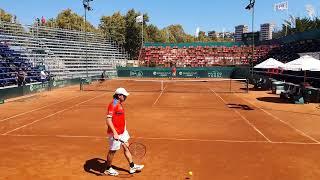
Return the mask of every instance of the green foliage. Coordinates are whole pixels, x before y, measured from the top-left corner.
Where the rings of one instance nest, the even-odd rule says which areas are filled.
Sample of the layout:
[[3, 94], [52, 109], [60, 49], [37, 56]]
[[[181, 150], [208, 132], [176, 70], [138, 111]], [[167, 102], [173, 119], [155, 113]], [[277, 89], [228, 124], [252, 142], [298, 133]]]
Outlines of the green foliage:
[[1, 21], [7, 22], [11, 22], [12, 20], [13, 15], [10, 14], [5, 12], [3, 9], [0, 9], [0, 15]]
[[126, 21], [124, 17], [124, 16], [121, 15], [120, 12], [116, 12], [111, 16], [102, 16], [100, 20], [99, 30], [104, 34], [106, 38], [110, 38], [116, 41], [117, 41], [118, 44], [123, 45], [126, 41], [125, 35], [126, 33]]
[[157, 26], [150, 24], [151, 25], [147, 25], [145, 33], [146, 33], [145, 40], [145, 42], [166, 42], [166, 31], [164, 30], [162, 31], [157, 28]]
[[[136, 17], [137, 17], [142, 14], [137, 12], [133, 9], [130, 9], [125, 16], [126, 26], [126, 31], [125, 36], [126, 42], [124, 45], [124, 46], [126, 50], [130, 55], [132, 57], [135, 59], [138, 58], [138, 57], [142, 43], [142, 28], [142, 24], [136, 22]], [[143, 24], [144, 30], [146, 26], [146, 22], [150, 21], [149, 20], [149, 18], [147, 14], [143, 14]], [[146, 38], [144, 37], [143, 37], [144, 40]], [[144, 35], [145, 36], [145, 32]]]
[[[286, 31], [287, 31], [287, 35], [293, 34], [295, 33], [308, 31], [320, 28], [320, 18], [318, 17], [317, 17], [313, 19], [308, 18], [304, 17], [302, 18], [298, 17], [300, 18], [296, 18], [296, 27], [294, 28], [292, 27], [292, 23], [286, 20], [282, 25], [282, 29], [281, 32], [278, 33], [277, 36], [281, 37], [286, 35]], [[280, 33], [280, 36], [279, 34]]]
[[185, 33], [183, 28], [182, 25], [178, 24], [174, 25], [171, 25], [166, 28], [168, 29], [170, 36], [170, 42], [179, 43], [185, 42], [186, 37], [186, 33]]
[[209, 39], [206, 35], [204, 31], [200, 31], [198, 35], [197, 41], [198, 40], [200, 42], [208, 42], [209, 40]]
[[69, 9], [67, 9], [59, 14], [57, 17], [57, 23], [60, 28], [69, 28], [73, 30], [82, 30], [86, 29], [86, 31], [90, 32], [94, 32], [95, 30], [94, 26], [87, 21], [85, 25], [84, 22], [84, 18], [73, 12]]
[[9, 26], [6, 27], [6, 30], [11, 30], [12, 33], [17, 35], [21, 35], [26, 33], [23, 28], [22, 25], [17, 22], [17, 18], [16, 16], [5, 12], [4, 10], [0, 8], [0, 17], [1, 21], [9, 23], [15, 23], [14, 29], [10, 29], [12, 28]]
[[86, 27], [84, 21], [85, 23], [84, 17], [80, 16], [72, 11], [71, 9], [66, 9], [59, 13], [57, 17], [49, 19], [44, 25], [50, 27], [58, 27], [58, 28], [74, 30], [83, 31], [86, 29], [88, 32], [97, 32], [97, 31], [92, 24], [90, 24], [87, 20], [86, 25]]

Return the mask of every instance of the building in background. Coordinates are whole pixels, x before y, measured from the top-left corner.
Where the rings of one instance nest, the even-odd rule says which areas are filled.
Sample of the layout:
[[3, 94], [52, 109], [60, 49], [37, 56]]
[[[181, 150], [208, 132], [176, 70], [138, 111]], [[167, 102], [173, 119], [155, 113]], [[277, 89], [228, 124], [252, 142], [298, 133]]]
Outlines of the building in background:
[[262, 41], [267, 40], [271, 40], [272, 38], [272, 33], [274, 29], [274, 24], [268, 23], [264, 23], [266, 24], [261, 24], [260, 27], [260, 34], [259, 38], [261, 38], [258, 40]]
[[218, 33], [218, 36], [222, 38], [234, 39], [234, 34], [235, 36], [234, 32], [220, 32], [222, 33]]
[[247, 33], [248, 31], [248, 26], [246, 25], [239, 25], [235, 27], [235, 31], [234, 38], [235, 42], [240, 42], [242, 41], [242, 37], [243, 33]]
[[223, 32], [209, 31], [208, 33], [208, 37], [212, 39], [216, 38], [223, 39], [232, 39], [233, 41], [234, 37], [234, 32]]
[[209, 31], [208, 33], [208, 37], [211, 38], [217, 38], [218, 37], [216, 31]]

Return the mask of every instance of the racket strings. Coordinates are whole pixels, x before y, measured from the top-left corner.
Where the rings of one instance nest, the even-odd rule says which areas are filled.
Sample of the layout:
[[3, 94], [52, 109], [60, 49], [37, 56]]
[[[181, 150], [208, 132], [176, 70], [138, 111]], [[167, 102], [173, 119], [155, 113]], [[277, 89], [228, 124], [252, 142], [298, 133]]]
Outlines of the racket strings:
[[135, 158], [139, 158], [139, 159], [144, 157], [146, 153], [146, 149], [145, 145], [138, 143], [132, 143], [131, 145], [130, 143], [129, 149], [133, 157], [134, 156]]

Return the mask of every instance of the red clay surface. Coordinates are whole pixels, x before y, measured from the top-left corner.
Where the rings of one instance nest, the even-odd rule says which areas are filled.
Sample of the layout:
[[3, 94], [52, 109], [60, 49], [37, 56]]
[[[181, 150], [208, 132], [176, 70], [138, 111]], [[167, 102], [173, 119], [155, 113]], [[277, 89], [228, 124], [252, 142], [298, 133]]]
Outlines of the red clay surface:
[[[265, 180], [285, 179], [296, 180], [318, 180], [320, 176], [320, 111], [317, 104], [296, 105], [277, 102], [265, 101], [266, 97], [272, 100], [278, 97], [265, 92], [234, 93], [219, 93], [222, 86], [217, 89], [215, 85], [202, 83], [180, 84], [171, 83], [166, 85], [168, 89], [162, 92], [132, 92], [125, 103], [127, 126], [133, 141], [143, 142], [147, 147], [147, 154], [142, 163], [146, 165], [143, 171], [132, 176], [128, 176], [125, 170], [129, 167], [121, 151], [117, 153], [113, 164], [120, 169], [121, 177], [133, 179], [187, 179], [189, 170], [193, 172], [191, 179], [207, 179], [232, 180], [236, 179]], [[117, 179], [109, 176], [100, 176], [104, 161], [108, 148], [108, 144], [106, 139], [105, 112], [106, 105], [111, 101], [112, 92], [102, 91], [104, 84], [100, 84], [101, 91], [80, 91], [78, 86], [60, 89], [42, 93], [26, 98], [22, 98], [0, 105], [0, 179]], [[122, 86], [128, 89], [134, 89], [134, 82], [127, 82], [108, 84], [109, 87]], [[169, 92], [171, 89], [176, 89], [187, 92]], [[146, 83], [138, 88], [151, 88]]]

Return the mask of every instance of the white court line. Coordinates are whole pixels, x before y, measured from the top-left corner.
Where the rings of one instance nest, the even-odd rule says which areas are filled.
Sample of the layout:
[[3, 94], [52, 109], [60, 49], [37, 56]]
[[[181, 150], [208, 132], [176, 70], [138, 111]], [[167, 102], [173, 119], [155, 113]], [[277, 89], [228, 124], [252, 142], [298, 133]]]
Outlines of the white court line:
[[43, 106], [39, 108], [28, 111], [21, 113], [8, 117], [4, 119], [1, 119], [0, 122], [6, 121], [13, 118], [18, 117], [22, 115], [23, 115], [39, 110], [43, 109], [47, 107], [49, 107], [53, 105], [61, 103], [69, 100], [74, 99], [89, 93], [90, 92], [77, 96], [75, 96], [71, 98], [60, 101], [49, 105]]
[[301, 135], [306, 137], [315, 142], [319, 144], [320, 142], [314, 138], [308, 135], [302, 131], [296, 128], [289, 123], [284, 121], [278, 117], [265, 110], [258, 106], [237, 95], [240, 98], [252, 105], [256, 107], [265, 113], [273, 118], [278, 120], [284, 124], [291, 128], [297, 132]]
[[153, 104], [152, 107], [156, 104], [162, 95], [167, 86], [168, 85], [166, 85], [163, 90], [162, 90], [160, 94]]
[[60, 113], [68, 110], [72, 108], [80, 105], [84, 103], [88, 102], [101, 96], [107, 93], [102, 93], [104, 94], [101, 94], [97, 96], [94, 97], [82, 102], [76, 104], [68, 108], [61, 110], [49, 115], [39, 119], [32, 122], [19, 127], [12, 130], [6, 132], [1, 135], [6, 135], [10, 133], [18, 130], [22, 128], [26, 127], [42, 120], [53, 116]]
[[[235, 112], [248, 124], [256, 131], [262, 136], [269, 142], [273, 142], [268, 138], [258, 129], [246, 118], [240, 113], [236, 110], [235, 109], [231, 109]], [[223, 101], [224, 104], [227, 105], [227, 103], [223, 98], [210, 88], [208, 87], [211, 91], [212, 92]]]
[[88, 136], [72, 135], [43, 135], [27, 134], [2, 134], [1, 136], [18, 137], [52, 137], [69, 138], [91, 138], [102, 139], [106, 139], [107, 137], [108, 136], [103, 137], [105, 136]]
[[[314, 143], [294, 142], [278, 142], [258, 141], [254, 141], [246, 140], [248, 141], [242, 140], [233, 140], [213, 139], [207, 139], [187, 138], [171, 138], [153, 137], [131, 137], [132, 139], [151, 140], [156, 140], [175, 141], [188, 141], [207, 142], [214, 142], [233, 143], [251, 143], [270, 144], [279, 144], [298, 145], [320, 145], [319, 143]], [[0, 136], [11, 137], [45, 137], [64, 138], [76, 138], [81, 139], [79, 138], [99, 139], [107, 139], [107, 136], [97, 136], [71, 135], [32, 135], [14, 134], [8, 134], [4, 135], [0, 135]]]
[[186, 138], [170, 138], [152, 137], [132, 137], [132, 139], [136, 139], [153, 140], [163, 140], [180, 141], [191, 141], [208, 142], [217, 142], [234, 143], [255, 143], [272, 144], [286, 144], [303, 145], [320, 145], [320, 144], [316, 143], [312, 143], [296, 142], [283, 142], [265, 141], [254, 141], [246, 140], [248, 141], [240, 140], [231, 140], [207, 139]]

